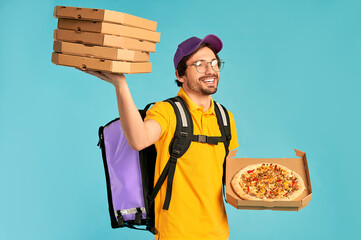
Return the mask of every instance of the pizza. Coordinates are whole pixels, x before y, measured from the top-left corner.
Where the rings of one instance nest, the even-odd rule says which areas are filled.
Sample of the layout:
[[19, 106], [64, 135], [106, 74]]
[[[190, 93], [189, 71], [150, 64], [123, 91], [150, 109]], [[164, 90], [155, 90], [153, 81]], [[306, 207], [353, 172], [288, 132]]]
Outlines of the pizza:
[[240, 170], [234, 177], [231, 182], [231, 184], [236, 194], [241, 198], [245, 200], [282, 201], [288, 201], [293, 200], [299, 197], [305, 189], [304, 181], [302, 179], [299, 174], [279, 164], [265, 163], [261, 163], [248, 166]]

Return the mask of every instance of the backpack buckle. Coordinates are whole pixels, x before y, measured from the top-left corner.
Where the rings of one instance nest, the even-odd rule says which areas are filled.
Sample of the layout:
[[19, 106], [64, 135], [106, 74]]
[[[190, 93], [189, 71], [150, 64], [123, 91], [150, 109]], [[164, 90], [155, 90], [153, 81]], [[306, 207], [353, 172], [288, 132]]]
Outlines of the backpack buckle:
[[187, 132], [177, 131], [174, 136], [178, 138], [187, 138], [188, 137], [188, 133]]
[[203, 135], [198, 135], [198, 139], [197, 142], [203, 143], [207, 143], [207, 136]]
[[137, 209], [137, 212], [135, 214], [135, 218], [134, 223], [137, 225], [141, 225], [142, 212], [140, 208], [139, 207], [135, 209]]
[[177, 158], [178, 158], [180, 154], [180, 151], [176, 150], [173, 150], [170, 155], [172, 156], [170, 157]]
[[117, 212], [118, 213], [117, 218], [117, 222], [120, 227], [124, 227], [125, 225], [125, 221], [119, 209]]

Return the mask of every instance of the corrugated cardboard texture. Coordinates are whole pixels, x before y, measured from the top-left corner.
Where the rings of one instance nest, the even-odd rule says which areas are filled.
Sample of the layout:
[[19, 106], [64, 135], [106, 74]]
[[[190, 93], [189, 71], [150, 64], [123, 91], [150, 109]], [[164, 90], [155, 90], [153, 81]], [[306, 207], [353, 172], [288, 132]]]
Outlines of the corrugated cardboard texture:
[[58, 53], [62, 53], [66, 54], [98, 58], [104, 59], [115, 60], [127, 61], [136, 62], [145, 62], [149, 61], [149, 53], [145, 52], [129, 50], [115, 48], [99, 46], [87, 46], [82, 44], [66, 42], [54, 41], [53, 50]]
[[104, 71], [116, 73], [124, 73], [128, 74], [139, 73], [147, 73], [151, 72], [152, 68], [152, 64], [148, 62], [142, 63], [136, 63], [124, 62], [118, 61], [104, 60], [93, 58], [77, 56], [62, 54], [56, 53], [52, 53], [52, 61], [54, 64], [79, 68], [86, 70], [86, 69], [91, 70]]
[[141, 51], [150, 52], [155, 52], [156, 47], [156, 43], [125, 37], [105, 34], [99, 33], [85, 32], [71, 31], [73, 30], [54, 29], [54, 39], [59, 41], [72, 42], [101, 46], [106, 46], [125, 49]]
[[[305, 153], [295, 149], [297, 155], [302, 157], [298, 158], [232, 158], [235, 156], [235, 152], [231, 152], [230, 156], [227, 160], [226, 173], [226, 188], [227, 202], [236, 208], [241, 209], [264, 210], [262, 209], [276, 210], [293, 211], [297, 211], [307, 206], [312, 197], [312, 191], [307, 161]], [[306, 190], [302, 194], [300, 197], [293, 201], [271, 201], [271, 202], [251, 200], [244, 200], [238, 197], [234, 191], [230, 183], [236, 173], [243, 168], [253, 164], [257, 164], [259, 163], [274, 163], [283, 165], [294, 171], [299, 174], [302, 178], [306, 186]]]
[[154, 42], [160, 42], [160, 33], [138, 28], [118, 24], [103, 22], [86, 21], [82, 20], [70, 19], [58, 19], [58, 29], [65, 29], [79, 31], [90, 32], [94, 32], [121, 36], [134, 38]]
[[54, 17], [59, 18], [66, 18], [88, 20], [110, 22], [115, 23], [147, 29], [152, 31], [156, 31], [157, 23], [153, 21], [124, 13], [108, 10], [99, 9], [83, 8], [63, 6], [56, 6], [54, 10]]

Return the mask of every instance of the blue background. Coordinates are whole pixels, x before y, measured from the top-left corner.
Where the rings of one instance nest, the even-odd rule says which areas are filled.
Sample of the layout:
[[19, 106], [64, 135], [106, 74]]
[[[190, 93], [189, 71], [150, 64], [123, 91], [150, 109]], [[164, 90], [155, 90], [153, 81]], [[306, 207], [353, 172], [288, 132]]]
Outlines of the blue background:
[[114, 88], [110, 84], [71, 68], [53, 65], [51, 61], [53, 34], [57, 21], [52, 15], [54, 6], [61, 5], [115, 10], [157, 21], [161, 39], [150, 59], [154, 70], [149, 74], [126, 75], [136, 104], [140, 109], [148, 102], [165, 99], [176, 94], [178, 89], [174, 83], [173, 55], [179, 43], [191, 36], [203, 37], [211, 32], [223, 39], [224, 47], [220, 55], [226, 63], [215, 99], [223, 103], [235, 115], [240, 146], [237, 157], [295, 157], [294, 147], [307, 153], [313, 192], [310, 205], [298, 212], [238, 210], [227, 204], [231, 239], [317, 239], [351, 239], [360, 234], [360, 177], [361, 93], [361, 1], [312, 0], [296, 1], [198, 1], [194, 0], [172, 1], [48, 1], [44, 0], [32, 1], [17, 0], [0, 2], [0, 160], [0, 239], [153, 239], [152, 234], [124, 229], [111, 230], [108, 214], [104, 171], [100, 151], [97, 145], [97, 129], [118, 115]]

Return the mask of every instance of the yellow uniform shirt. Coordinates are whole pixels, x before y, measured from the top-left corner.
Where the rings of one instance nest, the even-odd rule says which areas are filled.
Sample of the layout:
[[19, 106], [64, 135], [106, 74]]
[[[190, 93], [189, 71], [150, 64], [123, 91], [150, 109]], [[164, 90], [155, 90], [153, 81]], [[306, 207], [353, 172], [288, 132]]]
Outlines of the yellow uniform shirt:
[[[167, 179], [164, 183], [155, 200], [155, 226], [158, 233], [155, 237], [162, 240], [184, 240], [188, 239], [201, 240], [226, 240], [229, 236], [229, 232], [228, 223], [222, 196], [222, 186], [223, 164], [225, 153], [225, 148], [223, 142], [217, 145], [213, 145], [202, 143], [192, 142], [188, 150], [182, 157], [178, 159], [174, 176], [172, 194], [169, 210], [162, 209], [166, 193]], [[173, 137], [176, 126], [176, 117], [172, 106], [166, 102], [158, 102], [148, 111], [146, 119], [152, 119], [157, 121], [160, 125], [162, 130], [160, 139], [155, 144], [157, 155], [155, 170], [155, 183], [169, 159], [169, 144]], [[214, 103], [212, 99], [211, 107], [203, 113], [203, 109], [190, 100], [182, 88], [177, 95], [184, 99], [189, 109], [192, 116], [195, 135], [221, 136], [214, 109]], [[232, 139], [229, 148], [231, 150], [238, 147], [238, 143], [235, 125], [233, 115], [229, 112]]]

